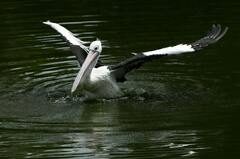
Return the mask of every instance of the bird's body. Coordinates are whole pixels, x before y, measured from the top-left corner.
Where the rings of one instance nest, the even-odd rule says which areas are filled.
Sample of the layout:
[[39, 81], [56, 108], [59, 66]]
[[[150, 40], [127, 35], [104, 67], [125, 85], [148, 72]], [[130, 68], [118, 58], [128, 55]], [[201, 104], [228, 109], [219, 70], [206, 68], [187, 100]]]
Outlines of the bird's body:
[[127, 73], [142, 66], [143, 63], [169, 55], [173, 55], [185, 53], [190, 52], [194, 52], [202, 49], [213, 43], [215, 43], [224, 36], [227, 31], [227, 26], [222, 32], [221, 25], [213, 25], [212, 30], [204, 37], [192, 43], [188, 44], [181, 44], [174, 46], [164, 48], [146, 52], [140, 53], [125, 60], [116, 64], [107, 66], [102, 63], [99, 59], [100, 54], [102, 51], [102, 46], [100, 41], [98, 40], [92, 42], [89, 47], [85, 46], [85, 42], [84, 42], [77, 38], [69, 31], [65, 28], [58, 24], [48, 21], [43, 23], [50, 26], [62, 35], [69, 45], [71, 50], [76, 57], [81, 67], [81, 68], [73, 84], [71, 93], [78, 92], [86, 97], [91, 99], [96, 98], [115, 98], [121, 96], [122, 92], [118, 86], [117, 82], [123, 82], [127, 79], [125, 77]]
[[94, 68], [93, 69], [88, 79], [84, 80], [84, 82], [77, 87], [79, 88], [75, 91], [78, 93], [84, 96], [89, 99], [104, 98], [116, 98], [122, 96], [122, 92], [117, 83], [115, 79], [111, 76], [111, 72], [108, 67], [109, 66], [100, 66], [102, 67]]

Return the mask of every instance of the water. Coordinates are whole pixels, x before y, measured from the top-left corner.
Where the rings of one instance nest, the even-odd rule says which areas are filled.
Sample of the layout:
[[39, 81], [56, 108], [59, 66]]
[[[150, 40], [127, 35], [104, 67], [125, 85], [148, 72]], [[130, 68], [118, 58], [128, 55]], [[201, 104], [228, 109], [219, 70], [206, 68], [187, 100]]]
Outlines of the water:
[[[1, 3], [0, 50], [0, 153], [1, 158], [236, 158], [239, 154], [240, 147], [239, 136], [239, 108], [240, 74], [239, 55], [238, 51], [240, 39], [239, 14], [240, 2], [234, 1], [221, 2], [217, 1], [206, 2], [200, 1], [152, 1], [126, 1], [64, 0], [60, 1], [48, 0], [31, 1], [27, 0], [10, 0]], [[191, 42], [203, 36], [213, 23], [219, 23], [230, 28], [226, 36], [218, 43], [196, 54], [187, 54], [163, 58], [146, 64], [142, 67], [128, 75], [128, 81], [120, 85], [125, 93], [124, 97], [119, 99], [82, 102], [75, 98], [69, 98], [71, 86], [78, 70], [77, 63], [66, 45], [58, 34], [48, 27], [40, 23], [47, 20], [58, 22], [68, 28], [84, 41], [91, 41], [100, 38], [104, 46], [101, 58], [104, 63], [111, 64], [131, 56], [130, 53], [147, 51], [176, 44], [180, 42]]]

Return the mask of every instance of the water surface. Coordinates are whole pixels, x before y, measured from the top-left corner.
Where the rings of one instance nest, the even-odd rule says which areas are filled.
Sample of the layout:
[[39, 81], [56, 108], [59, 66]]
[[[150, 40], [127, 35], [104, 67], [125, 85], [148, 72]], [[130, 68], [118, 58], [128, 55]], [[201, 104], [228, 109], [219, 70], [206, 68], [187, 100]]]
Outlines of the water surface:
[[[239, 111], [240, 71], [238, 47], [240, 42], [239, 11], [240, 3], [236, 1], [219, 2], [185, 1], [171, 3], [165, 0], [161, 1], [128, 1], [64, 0], [60, 1], [48, 0], [31, 1], [27, 0], [18, 1], [14, 0], [1, 2], [0, 49], [0, 154], [1, 158], [236, 158], [239, 154]], [[142, 52], [185, 42], [192, 42], [203, 36], [214, 23], [219, 23], [230, 28], [226, 36], [216, 44], [198, 53], [167, 57], [146, 64], [142, 67], [128, 75], [128, 81], [120, 85], [125, 93], [123, 98], [111, 100], [102, 100], [83, 102], [69, 96], [73, 81], [79, 69], [76, 61], [66, 44], [56, 32], [41, 23], [47, 20], [58, 22], [70, 30], [83, 40], [90, 41], [100, 38], [104, 46], [101, 60], [107, 64], [115, 63], [131, 56], [132, 52]]]

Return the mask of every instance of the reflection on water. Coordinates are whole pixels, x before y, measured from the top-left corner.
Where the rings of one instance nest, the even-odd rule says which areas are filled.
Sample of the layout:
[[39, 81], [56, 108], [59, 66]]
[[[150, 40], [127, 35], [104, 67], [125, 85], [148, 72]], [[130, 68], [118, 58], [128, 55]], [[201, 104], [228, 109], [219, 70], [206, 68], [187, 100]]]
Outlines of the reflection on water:
[[[238, 154], [239, 142], [239, 135], [236, 131], [239, 127], [239, 62], [237, 51], [240, 30], [237, 22], [239, 13], [239, 2], [218, 2], [182, 1], [171, 4], [167, 1], [159, 1], [155, 0], [150, 3], [146, 1], [116, 1], [74, 0], [64, 1], [42, 0], [37, 2], [28, 0], [18, 1], [11, 0], [2, 3], [1, 8], [3, 12], [0, 16], [2, 22], [0, 36], [1, 49], [0, 60], [0, 123], [0, 157], [5, 158], [148, 158], [231, 158]], [[125, 93], [124, 97], [118, 99], [83, 102], [77, 97], [71, 97], [69, 93], [73, 81], [79, 69], [74, 57], [66, 44], [56, 32], [41, 23], [47, 20], [58, 22], [66, 27], [82, 40], [89, 42], [100, 37], [104, 47], [101, 59], [105, 64], [111, 64], [131, 56], [131, 52], [142, 52], [184, 42], [191, 42], [202, 36], [214, 22], [228, 25], [230, 29], [226, 37], [217, 44], [212, 46], [198, 54], [190, 54], [168, 57], [151, 62], [128, 76], [128, 81], [120, 86]]]
[[[207, 134], [212, 132], [199, 131], [186, 129], [182, 130], [183, 121], [176, 122], [176, 115], [181, 115], [172, 111], [163, 113], [156, 108], [152, 107], [150, 111], [148, 107], [141, 107], [140, 110], [135, 106], [128, 106], [124, 105], [125, 101], [116, 105], [111, 103], [98, 103], [93, 106], [88, 104], [80, 106], [77, 104], [67, 105], [56, 105], [52, 104], [47, 106], [42, 102], [37, 101], [40, 106], [37, 108], [26, 105], [24, 111], [26, 117], [16, 118], [1, 118], [1, 122], [4, 123], [0, 128], [6, 133], [1, 133], [1, 146], [0, 151], [5, 152], [6, 158], [10, 154], [19, 156], [36, 157], [48, 157], [53, 156], [57, 158], [61, 156], [68, 157], [94, 157], [98, 158], [102, 157], [106, 158], [111, 157], [126, 157], [130, 156], [139, 157], [147, 155], [154, 157], [195, 156], [197, 153], [210, 148], [202, 143], [201, 133]], [[22, 116], [23, 112], [18, 112], [21, 110], [15, 110], [15, 114]], [[4, 114], [10, 113], [11, 105]], [[6, 149], [5, 146], [15, 145]], [[158, 121], [155, 119], [159, 117]]]

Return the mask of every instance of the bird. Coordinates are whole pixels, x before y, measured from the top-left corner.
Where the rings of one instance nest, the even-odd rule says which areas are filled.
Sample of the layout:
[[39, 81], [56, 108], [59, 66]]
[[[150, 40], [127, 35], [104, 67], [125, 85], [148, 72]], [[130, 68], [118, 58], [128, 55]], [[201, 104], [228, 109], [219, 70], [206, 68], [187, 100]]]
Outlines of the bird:
[[214, 25], [213, 23], [212, 27], [206, 36], [194, 42], [190, 43], [184, 43], [173, 46], [168, 47], [140, 53], [134, 53], [133, 56], [115, 64], [109, 65], [103, 64], [99, 57], [103, 49], [101, 42], [99, 39], [91, 42], [89, 46], [86, 46], [87, 42], [85, 42], [74, 36], [74, 34], [59, 24], [50, 21], [42, 22], [49, 26], [58, 32], [68, 44], [71, 50], [75, 56], [81, 68], [80, 69], [73, 83], [71, 90], [71, 95], [77, 92], [89, 99], [98, 99], [100, 98], [105, 99], [121, 97], [123, 93], [117, 83], [126, 81], [126, 76], [129, 72], [142, 66], [145, 62], [160, 58], [166, 56], [192, 52], [198, 51], [206, 47], [211, 44], [215, 43], [221, 39], [225, 35], [228, 30], [228, 27], [222, 28], [220, 24]]

